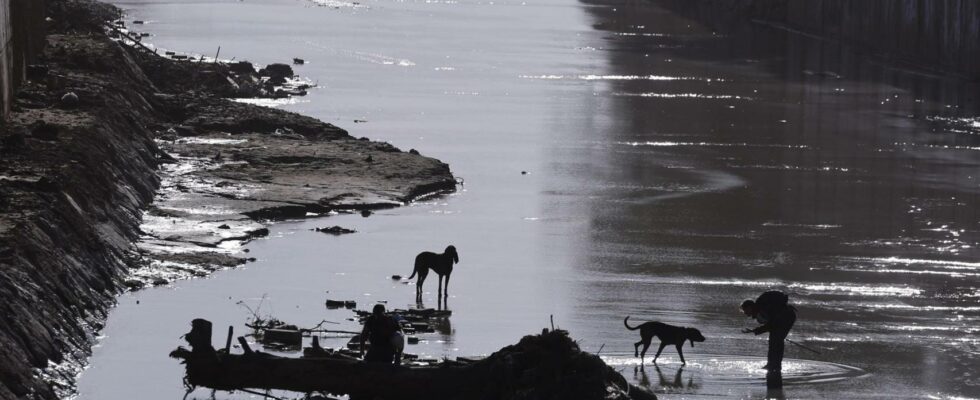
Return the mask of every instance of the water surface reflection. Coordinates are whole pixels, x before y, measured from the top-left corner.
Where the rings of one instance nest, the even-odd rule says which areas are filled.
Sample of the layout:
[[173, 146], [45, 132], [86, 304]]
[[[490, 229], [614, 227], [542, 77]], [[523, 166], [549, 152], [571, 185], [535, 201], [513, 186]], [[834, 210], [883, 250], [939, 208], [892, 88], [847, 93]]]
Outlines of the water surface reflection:
[[[562, 214], [585, 214], [590, 238], [570, 247], [575, 267], [589, 278], [568, 283], [578, 295], [576, 320], [583, 328], [618, 335], [614, 316], [636, 314], [667, 323], [700, 327], [713, 343], [701, 351], [729, 354], [764, 354], [764, 342], [739, 335], [735, 328], [745, 323], [734, 310], [739, 301], [774, 286], [789, 291], [800, 308], [801, 321], [792, 336], [827, 348], [821, 356], [791, 349], [789, 355], [859, 366], [875, 374], [871, 379], [821, 387], [787, 389], [789, 397], [843, 390], [850, 396], [908, 395], [912, 393], [978, 393], [971, 371], [980, 365], [971, 328], [980, 318], [975, 298], [980, 215], [977, 211], [980, 136], [972, 123], [980, 113], [975, 102], [976, 85], [887, 67], [846, 47], [753, 24], [728, 25], [723, 33], [645, 2], [585, 2], [595, 28], [606, 35], [600, 47], [609, 60], [604, 74], [629, 77], [666, 76], [686, 79], [659, 80], [629, 79], [605, 80], [594, 88], [602, 103], [582, 102], [580, 111], [611, 115], [597, 131], [559, 143], [551, 159], [554, 170], [575, 170], [583, 184], [572, 195], [587, 201], [563, 204]], [[716, 385], [697, 390], [697, 395], [733, 394]], [[589, 149], [589, 169], [565, 152], [585, 153]], [[660, 380], [665, 394], [677, 388]]]

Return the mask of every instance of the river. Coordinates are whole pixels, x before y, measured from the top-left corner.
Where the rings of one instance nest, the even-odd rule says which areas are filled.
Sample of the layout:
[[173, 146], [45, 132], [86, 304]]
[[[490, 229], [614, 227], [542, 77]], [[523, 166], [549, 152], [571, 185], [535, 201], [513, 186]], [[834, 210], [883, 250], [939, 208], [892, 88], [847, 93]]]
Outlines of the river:
[[[278, 106], [328, 121], [363, 136], [439, 158], [466, 182], [457, 193], [363, 216], [347, 215], [274, 224], [270, 236], [247, 245], [256, 261], [240, 268], [120, 296], [78, 385], [80, 400], [177, 399], [184, 395], [182, 366], [167, 357], [195, 317], [211, 319], [220, 333], [230, 324], [242, 333], [247, 312], [238, 301], [254, 306], [266, 295], [263, 311], [294, 324], [311, 325], [324, 319], [341, 322], [337, 329], [357, 329], [348, 310], [326, 310], [325, 298], [354, 299], [362, 309], [379, 300], [397, 308], [413, 304], [414, 287], [388, 278], [410, 274], [415, 253], [456, 245], [460, 256], [450, 288], [451, 321], [406, 350], [435, 358], [487, 354], [554, 322], [636, 383], [647, 386], [663, 398], [763, 398], [765, 339], [738, 332], [752, 323], [739, 314], [737, 304], [771, 287], [788, 291], [801, 316], [789, 338], [820, 353], [788, 345], [785, 396], [792, 398], [980, 398], [980, 212], [980, 109], [977, 86], [951, 78], [900, 69], [828, 42], [755, 24], [743, 24], [718, 32], [645, 1], [507, 0], [322, 0], [139, 0], [118, 3], [159, 48], [211, 55], [269, 63], [305, 58], [297, 73], [320, 84], [308, 96]], [[630, 349], [639, 336], [621, 325], [624, 316], [700, 328], [708, 340], [684, 351], [689, 363], [682, 369], [674, 349], [667, 349], [658, 367], [638, 371]], [[356, 229], [358, 233], [336, 237], [309, 231], [328, 224]], [[426, 305], [435, 306], [435, 280], [426, 283]], [[219, 393], [217, 398], [257, 398], [244, 393]], [[210, 393], [200, 389], [187, 398], [206, 398]], [[332, 339], [323, 345], [340, 346], [346, 339]]]

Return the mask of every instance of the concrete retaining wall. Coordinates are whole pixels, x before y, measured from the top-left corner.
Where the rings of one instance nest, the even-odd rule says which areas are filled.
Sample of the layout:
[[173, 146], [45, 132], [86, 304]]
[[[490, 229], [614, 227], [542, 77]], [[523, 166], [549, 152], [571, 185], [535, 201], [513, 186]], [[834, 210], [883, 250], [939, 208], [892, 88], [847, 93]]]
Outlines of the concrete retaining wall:
[[25, 77], [26, 67], [40, 51], [44, 42], [44, 0], [0, 0], [0, 122], [8, 115], [17, 86]]

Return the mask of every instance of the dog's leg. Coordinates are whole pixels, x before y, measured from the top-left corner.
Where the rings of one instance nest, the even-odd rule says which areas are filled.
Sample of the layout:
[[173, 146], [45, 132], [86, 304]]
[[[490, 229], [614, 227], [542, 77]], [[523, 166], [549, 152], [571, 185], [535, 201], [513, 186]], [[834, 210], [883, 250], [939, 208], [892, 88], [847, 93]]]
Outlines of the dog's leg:
[[654, 359], [654, 360], [655, 365], [657, 360], [661, 354], [663, 350], [666, 346], [666, 343], [662, 342], [661, 342], [657, 352]]
[[639, 357], [639, 346], [644, 343], [643, 342], [642, 340], [637, 342], [634, 345], [634, 355], [635, 357]]
[[448, 289], [450, 277], [450, 274], [447, 273], [445, 277], [445, 288], [444, 297], [447, 298], [448, 298]]
[[686, 362], [684, 357], [683, 354], [682, 348], [683, 344], [677, 344], [676, 347], [679, 355], [682, 362], [682, 365], [686, 365]]
[[443, 275], [439, 274], [438, 277], [438, 285], [437, 298], [442, 299], [443, 289], [442, 282], [443, 284]]
[[650, 341], [645, 341], [642, 343], [643, 347], [640, 354], [641, 360], [641, 365], [642, 365], [644, 361], [645, 355], [651, 343]]
[[427, 276], [427, 271], [423, 272], [420, 271], [417, 283], [417, 301], [420, 302], [422, 301], [423, 285], [425, 280]]

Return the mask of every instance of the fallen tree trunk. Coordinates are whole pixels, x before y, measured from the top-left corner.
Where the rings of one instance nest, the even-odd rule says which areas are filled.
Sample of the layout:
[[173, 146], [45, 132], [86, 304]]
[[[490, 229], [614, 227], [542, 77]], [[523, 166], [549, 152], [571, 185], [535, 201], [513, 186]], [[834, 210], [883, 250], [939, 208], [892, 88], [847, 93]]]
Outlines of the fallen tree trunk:
[[[257, 389], [261, 390], [276, 389], [307, 393], [347, 394], [353, 399], [423, 399], [432, 400], [493, 399], [582, 399], [639, 400], [656, 399], [654, 395], [632, 386], [619, 374], [594, 355], [582, 352], [565, 331], [555, 330], [523, 338], [518, 344], [506, 347], [483, 360], [467, 365], [445, 363], [439, 366], [413, 367], [366, 363], [332, 356], [295, 358], [287, 358], [256, 352], [239, 355], [211, 349], [209, 344], [191, 351], [181, 348], [171, 353], [172, 357], [183, 359], [187, 368], [187, 384], [221, 390]], [[200, 338], [192, 332], [189, 338]]]

